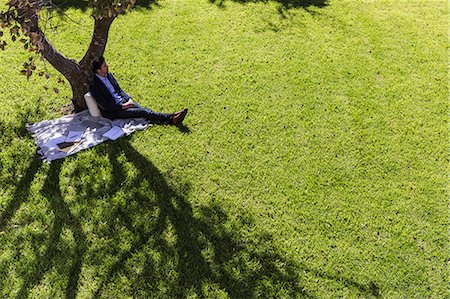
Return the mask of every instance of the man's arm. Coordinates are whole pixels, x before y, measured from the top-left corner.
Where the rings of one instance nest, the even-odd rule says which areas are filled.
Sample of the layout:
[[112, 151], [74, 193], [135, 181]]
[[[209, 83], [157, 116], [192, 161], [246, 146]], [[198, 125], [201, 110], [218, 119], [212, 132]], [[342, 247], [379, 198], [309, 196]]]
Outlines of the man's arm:
[[107, 74], [109, 80], [117, 92], [122, 98], [126, 100], [130, 100], [131, 98], [120, 86], [114, 76], [110, 73]]
[[135, 104], [131, 97], [121, 88], [114, 76], [110, 73], [108, 73], [108, 79], [111, 83], [120, 96], [127, 101], [126, 103], [122, 104], [122, 109], [127, 109], [135, 107]]

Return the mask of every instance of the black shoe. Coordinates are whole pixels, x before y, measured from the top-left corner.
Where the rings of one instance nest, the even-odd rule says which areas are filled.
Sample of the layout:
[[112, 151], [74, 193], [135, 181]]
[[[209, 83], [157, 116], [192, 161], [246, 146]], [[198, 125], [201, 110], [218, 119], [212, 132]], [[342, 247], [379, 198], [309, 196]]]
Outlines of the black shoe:
[[187, 114], [188, 110], [187, 108], [186, 108], [182, 110], [173, 114], [172, 119], [172, 124], [174, 125], [178, 125], [182, 123]]

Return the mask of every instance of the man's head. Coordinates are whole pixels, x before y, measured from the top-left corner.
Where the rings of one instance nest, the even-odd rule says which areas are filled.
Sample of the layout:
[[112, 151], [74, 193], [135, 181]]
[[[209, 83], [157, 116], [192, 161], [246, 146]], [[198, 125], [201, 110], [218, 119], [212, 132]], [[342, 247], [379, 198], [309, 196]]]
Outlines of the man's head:
[[103, 77], [105, 77], [108, 72], [108, 66], [103, 56], [101, 56], [98, 58], [93, 60], [92, 65], [92, 69], [95, 75], [96, 74], [97, 74]]

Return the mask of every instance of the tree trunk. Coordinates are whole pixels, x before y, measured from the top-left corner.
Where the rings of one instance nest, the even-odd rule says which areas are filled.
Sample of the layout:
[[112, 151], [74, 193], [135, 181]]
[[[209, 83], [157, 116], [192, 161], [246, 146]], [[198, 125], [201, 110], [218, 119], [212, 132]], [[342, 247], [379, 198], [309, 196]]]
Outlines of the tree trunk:
[[92, 61], [96, 58], [102, 56], [105, 50], [108, 38], [109, 30], [111, 25], [115, 18], [115, 16], [111, 17], [104, 17], [94, 18], [94, 29], [91, 41], [89, 47], [86, 52], [79, 64], [81, 68], [90, 79], [92, 78], [93, 74], [91, 67]]
[[69, 81], [73, 95], [72, 102], [76, 111], [81, 111], [86, 109], [86, 106], [83, 95], [89, 91], [89, 78], [81, 68], [79, 64], [75, 61], [67, 58], [55, 49], [47, 39], [44, 33], [38, 28], [38, 42], [34, 43], [38, 46], [38, 50], [49, 63]]
[[[72, 89], [73, 98], [72, 99], [72, 103], [76, 112], [82, 111], [86, 109], [87, 107], [84, 99], [84, 95], [89, 91], [89, 80], [85, 80], [81, 79], [83, 80], [69, 81]], [[82, 74], [80, 74], [80, 77], [82, 77]]]

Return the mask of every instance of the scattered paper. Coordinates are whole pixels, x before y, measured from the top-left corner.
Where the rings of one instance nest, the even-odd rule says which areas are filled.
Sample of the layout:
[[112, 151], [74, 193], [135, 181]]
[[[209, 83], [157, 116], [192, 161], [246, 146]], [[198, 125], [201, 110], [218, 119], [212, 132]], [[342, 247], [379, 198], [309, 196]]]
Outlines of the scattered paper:
[[65, 140], [65, 142], [77, 142], [81, 141], [82, 137], [84, 133], [84, 131], [69, 131]]
[[119, 127], [117, 126], [113, 126], [113, 127], [102, 135], [102, 136], [106, 137], [111, 140], [115, 140], [119, 138], [123, 135], [124, 135], [124, 131]]

